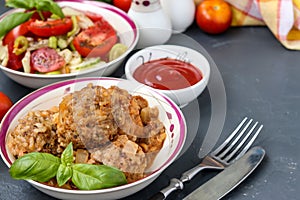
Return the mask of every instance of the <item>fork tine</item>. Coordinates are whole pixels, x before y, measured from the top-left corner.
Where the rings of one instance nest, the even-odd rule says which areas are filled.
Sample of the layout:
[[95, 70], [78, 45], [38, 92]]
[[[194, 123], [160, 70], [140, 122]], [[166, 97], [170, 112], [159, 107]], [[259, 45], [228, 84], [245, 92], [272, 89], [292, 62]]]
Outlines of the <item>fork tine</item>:
[[[227, 163], [241, 148], [246, 142], [246, 141], [252, 133], [253, 131], [256, 127], [258, 123], [259, 122], [256, 122], [249, 131], [246, 135], [242, 140], [229, 155], [224, 158], [224, 159]], [[259, 133], [262, 127], [261, 126], [249, 142], [240, 153], [236, 156], [234, 160], [238, 159], [241, 156], [247, 151], [254, 141]]]
[[241, 128], [245, 122], [245, 121], [249, 118], [245, 117], [236, 128], [229, 136], [217, 149], [212, 152], [212, 154], [216, 155], [220, 153], [220, 151], [224, 149], [224, 148], [235, 136]]
[[254, 135], [248, 143], [241, 152], [237, 155], [236, 159], [238, 159], [246, 153], [247, 151], [251, 146], [262, 129], [263, 127], [263, 125], [260, 125], [260, 126]]
[[242, 137], [244, 133], [248, 128], [252, 122], [253, 120], [254, 119], [250, 119], [250, 120], [245, 126], [240, 133], [234, 140], [234, 141], [230, 143], [230, 144], [218, 157], [222, 158], [230, 151], [231, 151], [240, 138]]

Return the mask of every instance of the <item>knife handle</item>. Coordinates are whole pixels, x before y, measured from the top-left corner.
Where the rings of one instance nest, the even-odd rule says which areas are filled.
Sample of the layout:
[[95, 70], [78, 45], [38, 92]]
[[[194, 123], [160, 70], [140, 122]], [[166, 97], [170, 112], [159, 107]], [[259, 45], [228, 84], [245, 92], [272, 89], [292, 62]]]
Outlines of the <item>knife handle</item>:
[[183, 173], [180, 179], [178, 179], [174, 178], [170, 180], [170, 184], [159, 192], [151, 197], [149, 200], [163, 200], [167, 198], [172, 192], [179, 189], [182, 190], [184, 186], [184, 183], [189, 181], [201, 171], [208, 168], [211, 169], [222, 169], [222, 167], [216, 167], [208, 166], [200, 164], [200, 165], [198, 164], [193, 168]]
[[171, 179], [169, 186], [163, 189], [159, 192], [155, 194], [151, 197], [150, 198], [149, 200], [162, 200], [166, 199], [167, 196], [174, 191], [179, 189], [182, 190], [184, 186], [183, 187], [183, 182], [182, 182], [178, 179], [175, 178]]

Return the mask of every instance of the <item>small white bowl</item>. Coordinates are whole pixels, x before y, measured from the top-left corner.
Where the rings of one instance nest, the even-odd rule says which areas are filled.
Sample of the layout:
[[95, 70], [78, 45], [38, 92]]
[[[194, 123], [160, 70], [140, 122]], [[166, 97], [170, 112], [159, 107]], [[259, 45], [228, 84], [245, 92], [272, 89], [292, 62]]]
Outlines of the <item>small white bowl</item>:
[[88, 200], [93, 199], [119, 199], [135, 193], [148, 185], [153, 181], [174, 161], [181, 151], [186, 138], [187, 130], [185, 119], [179, 107], [171, 100], [166, 96], [141, 84], [137, 84], [127, 80], [123, 79], [101, 77], [99, 78], [84, 78], [68, 80], [50, 85], [37, 90], [29, 94], [15, 104], [3, 118], [0, 128], [0, 149], [1, 156], [5, 164], [10, 167], [15, 159], [9, 151], [6, 145], [7, 136], [10, 131], [18, 124], [18, 120], [26, 115], [29, 111], [34, 110], [48, 109], [59, 104], [64, 96], [72, 92], [77, 91], [91, 83], [94, 85], [100, 85], [107, 88], [114, 85], [126, 90], [133, 95], [140, 95], [148, 101], [150, 107], [158, 106], [159, 112], [159, 118], [163, 123], [166, 129], [167, 136], [163, 146], [152, 165], [148, 170], [151, 174], [144, 178], [132, 183], [112, 188], [97, 190], [71, 190], [52, 187], [33, 181], [27, 181], [33, 186], [39, 190], [49, 195], [59, 199], [68, 199], [79, 200], [84, 199]]
[[193, 66], [198, 68], [201, 72], [203, 77], [200, 81], [195, 84], [188, 87], [182, 89], [170, 90], [154, 89], [168, 96], [177, 104], [181, 107], [185, 106], [190, 102], [197, 98], [203, 91], [206, 87], [208, 83], [210, 75], [210, 65], [208, 61], [202, 54], [195, 50], [186, 47], [174, 45], [159, 45], [146, 48], [137, 52], [128, 59], [125, 65], [125, 74], [127, 79], [133, 81], [138, 82], [133, 76], [133, 74], [137, 68], [143, 64], [143, 62], [146, 62], [159, 59], [167, 58], [177, 59], [182, 61], [191, 63]]
[[[1, 65], [0, 64], [0, 69], [10, 78], [16, 82], [27, 87], [32, 88], [39, 88], [55, 82], [61, 81], [78, 77], [105, 76], [110, 76], [122, 63], [126, 57], [135, 47], [137, 43], [139, 38], [139, 34], [136, 23], [124, 12], [116, 7], [106, 3], [99, 2], [93, 1], [88, 1], [78, 0], [76, 1], [58, 1], [58, 4], [62, 7], [66, 6], [80, 10], [85, 11], [93, 12], [102, 15], [115, 29], [120, 39], [120, 42], [126, 45], [128, 48], [126, 52], [116, 59], [103, 65], [92, 68], [78, 72], [74, 73], [66, 74], [46, 75], [26, 73], [10, 69]], [[13, 9], [0, 16], [0, 21], [4, 16], [18, 10]]]

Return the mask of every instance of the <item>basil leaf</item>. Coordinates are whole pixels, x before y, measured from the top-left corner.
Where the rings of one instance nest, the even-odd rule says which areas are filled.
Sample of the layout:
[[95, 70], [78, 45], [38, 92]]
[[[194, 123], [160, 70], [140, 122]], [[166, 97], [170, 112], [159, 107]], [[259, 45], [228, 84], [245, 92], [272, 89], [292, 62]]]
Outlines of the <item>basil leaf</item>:
[[40, 11], [43, 10], [45, 9], [43, 8], [46, 8], [50, 10], [50, 8], [49, 8], [51, 4], [51, 2], [43, 0], [39, 0], [41, 1], [37, 1], [35, 7], [36, 9]]
[[61, 156], [61, 163], [62, 163], [59, 167], [57, 172], [56, 177], [59, 187], [60, 186], [64, 185], [72, 176], [72, 166], [71, 168], [73, 161], [73, 150], [72, 141], [66, 148], [63, 152]]
[[63, 152], [61, 156], [61, 163], [67, 165], [69, 165], [73, 163], [73, 149], [72, 142], [69, 143], [69, 144]]
[[16, 8], [23, 8], [27, 10], [31, 10], [33, 9], [39, 11], [50, 11], [51, 13], [63, 18], [65, 17], [62, 11], [62, 10], [57, 3], [52, 0], [13, 0], [9, 0], [6, 4], [6, 6]]
[[17, 26], [29, 20], [31, 17], [33, 13], [33, 12], [24, 13], [22, 12], [17, 12], [6, 16], [0, 23], [0, 38], [7, 34], [8, 32]]
[[33, 153], [26, 154], [18, 159], [14, 162], [13, 163], [9, 171], [10, 175], [15, 179], [36, 180], [34, 181], [45, 182], [56, 176], [58, 168], [60, 164], [60, 158], [56, 157], [53, 155], [46, 153], [33, 152]]
[[62, 18], [64, 18], [65, 17], [63, 12], [62, 11], [61, 7], [56, 3], [54, 1], [50, 6], [50, 11], [54, 14]]
[[123, 172], [115, 168], [104, 165], [79, 164], [74, 164], [72, 168], [73, 168], [72, 182], [80, 189], [83, 190], [92, 190], [105, 188], [126, 184], [127, 182], [126, 178]]
[[35, 2], [37, 1], [33, 0], [10, 0], [6, 2], [6, 6], [14, 8], [23, 8], [27, 10], [33, 9], [35, 6]]
[[64, 15], [61, 8], [60, 8], [58, 4], [51, 0], [38, 0], [37, 2], [36, 0], [36, 4], [35, 6], [38, 11], [50, 11], [51, 13], [56, 15], [62, 18], [64, 18]]
[[58, 169], [56, 176], [57, 181], [59, 186], [61, 186], [65, 184], [72, 176], [72, 170], [71, 166], [66, 166], [68, 165], [61, 164]]

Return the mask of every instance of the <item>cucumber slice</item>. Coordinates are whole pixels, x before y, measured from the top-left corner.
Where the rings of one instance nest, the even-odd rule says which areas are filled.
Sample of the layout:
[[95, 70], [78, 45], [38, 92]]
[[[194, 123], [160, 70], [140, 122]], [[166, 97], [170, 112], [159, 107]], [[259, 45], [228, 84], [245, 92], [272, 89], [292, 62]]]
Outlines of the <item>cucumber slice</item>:
[[85, 69], [88, 68], [93, 67], [98, 64], [101, 63], [101, 59], [99, 58], [90, 58], [83, 61], [83, 62], [77, 65], [74, 65], [69, 67], [72, 72]]
[[118, 43], [114, 45], [111, 49], [109, 53], [109, 61], [110, 61], [114, 60], [126, 52], [128, 48], [127, 46], [121, 43]]

